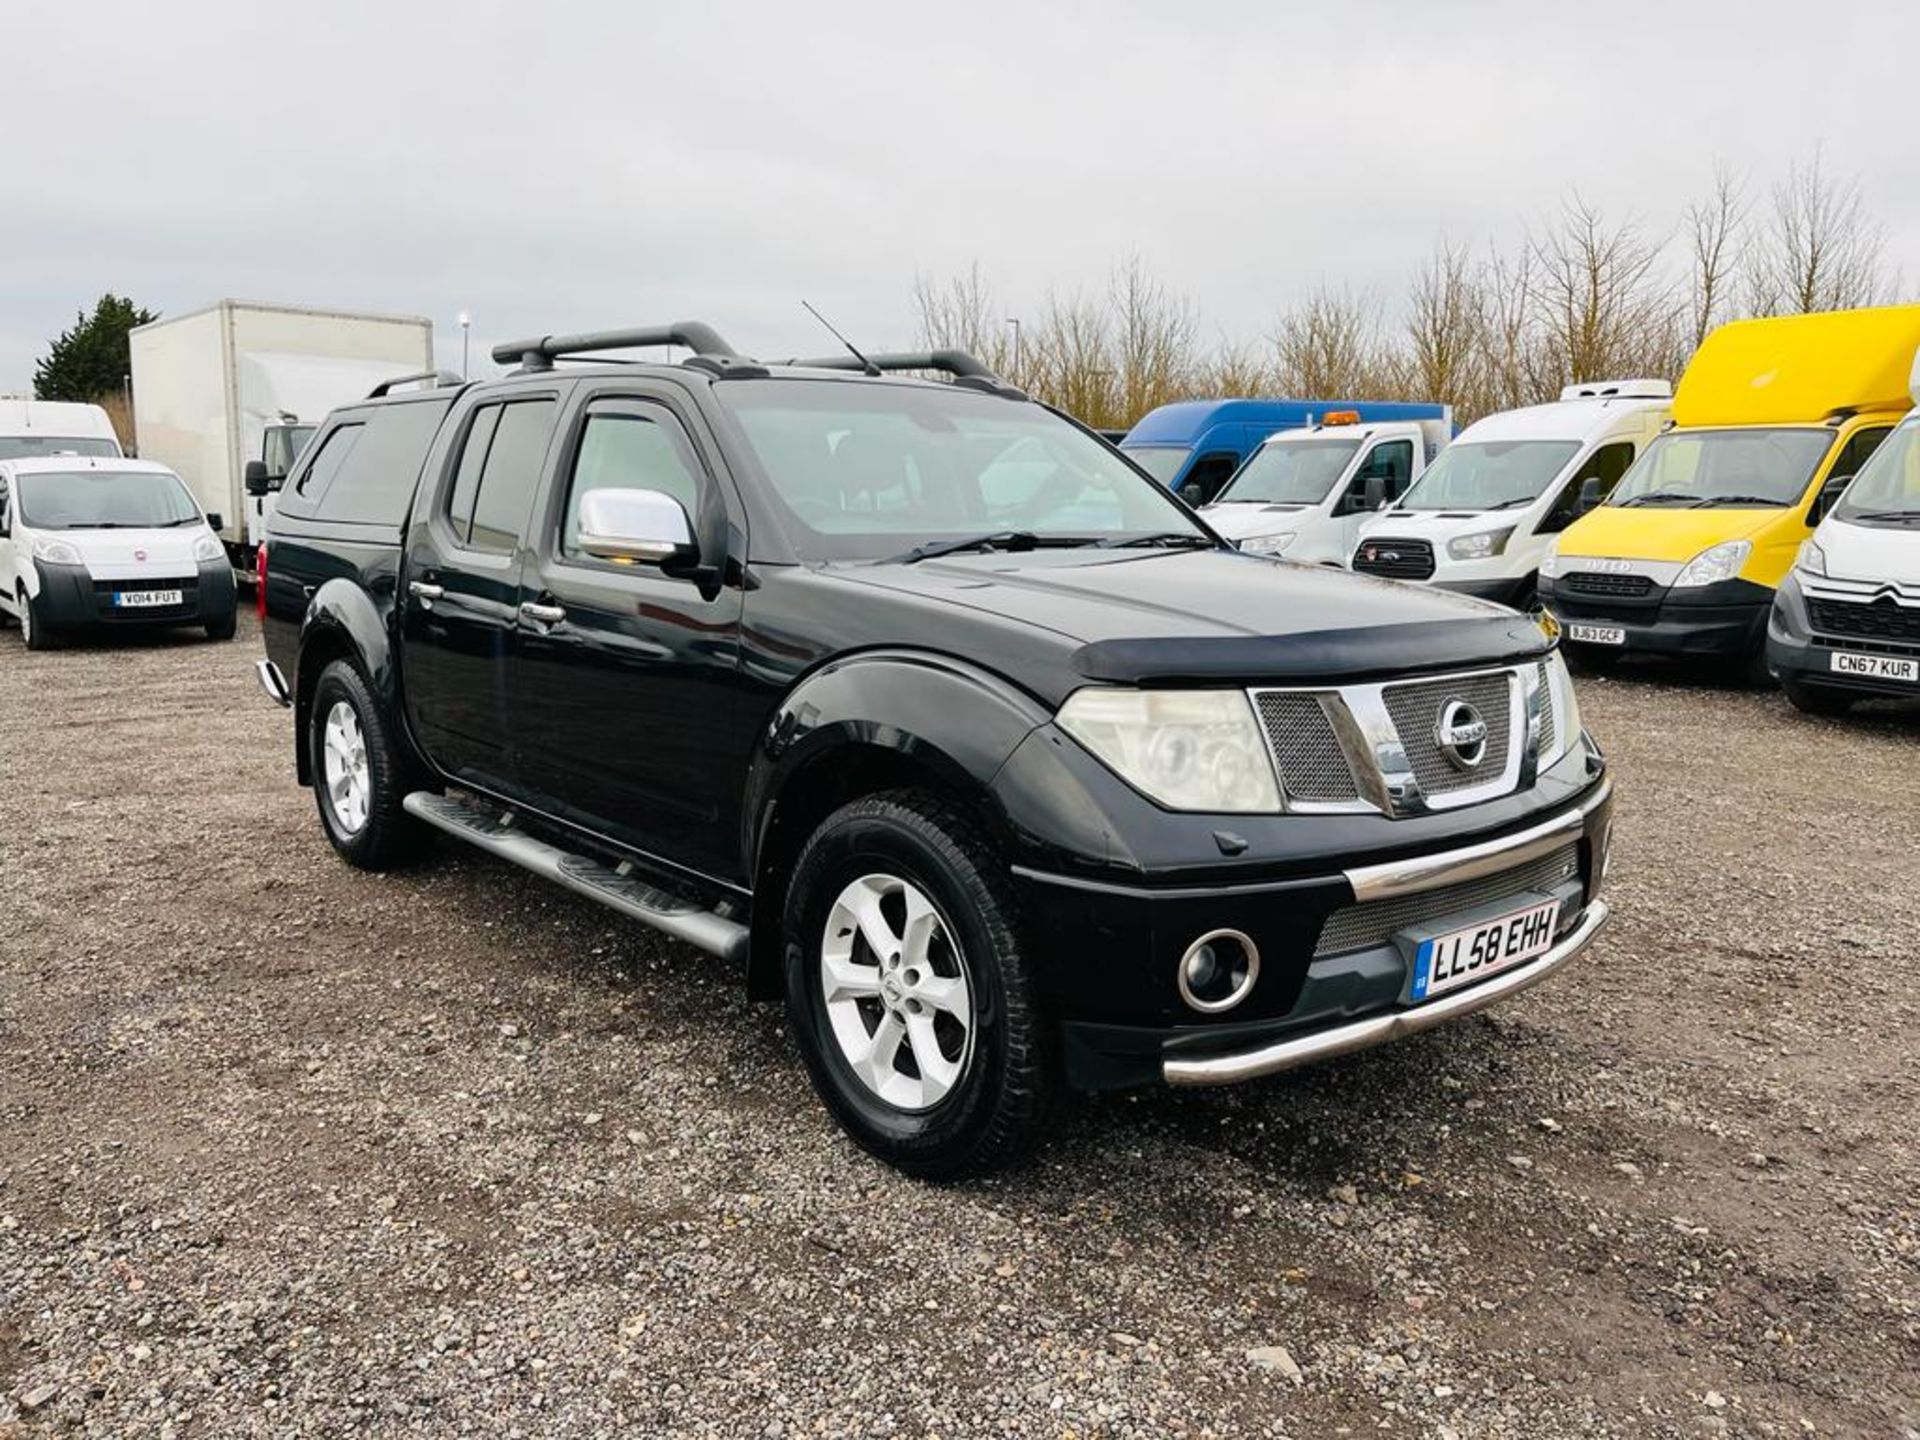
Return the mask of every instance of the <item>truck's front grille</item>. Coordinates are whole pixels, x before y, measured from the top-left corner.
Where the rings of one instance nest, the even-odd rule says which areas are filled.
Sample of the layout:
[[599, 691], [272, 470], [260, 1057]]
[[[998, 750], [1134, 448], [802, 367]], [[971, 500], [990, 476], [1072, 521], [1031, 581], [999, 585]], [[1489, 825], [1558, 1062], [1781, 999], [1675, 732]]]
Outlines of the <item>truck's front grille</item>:
[[1571, 842], [1545, 857], [1496, 874], [1409, 895], [1355, 904], [1335, 911], [1324, 922], [1314, 955], [1318, 958], [1371, 948], [1386, 943], [1395, 933], [1455, 914], [1488, 906], [1511, 897], [1519, 900], [1527, 892], [1549, 892], [1578, 874], [1578, 842]]
[[[1383, 698], [1422, 793], [1429, 796], [1485, 785], [1505, 772], [1512, 735], [1512, 677], [1505, 671], [1458, 678], [1386, 686]], [[1472, 707], [1487, 727], [1483, 754], [1476, 765], [1465, 769], [1449, 759], [1437, 735], [1443, 712], [1456, 700]]]
[[1286, 793], [1291, 799], [1321, 803], [1357, 801], [1360, 792], [1320, 695], [1309, 691], [1275, 691], [1256, 694], [1256, 705]]
[[1861, 637], [1884, 641], [1920, 643], [1920, 608], [1899, 605], [1890, 599], [1861, 603], [1824, 599], [1809, 599], [1809, 612], [1814, 629], [1826, 634]]
[[1435, 573], [1435, 559], [1432, 545], [1426, 540], [1383, 537], [1362, 542], [1355, 553], [1352, 569], [1358, 571], [1390, 578], [1422, 580], [1430, 578]]
[[1559, 583], [1570, 593], [1627, 598], [1643, 598], [1653, 592], [1654, 582], [1650, 576], [1637, 574], [1610, 574], [1594, 572], [1574, 572], [1566, 575]]

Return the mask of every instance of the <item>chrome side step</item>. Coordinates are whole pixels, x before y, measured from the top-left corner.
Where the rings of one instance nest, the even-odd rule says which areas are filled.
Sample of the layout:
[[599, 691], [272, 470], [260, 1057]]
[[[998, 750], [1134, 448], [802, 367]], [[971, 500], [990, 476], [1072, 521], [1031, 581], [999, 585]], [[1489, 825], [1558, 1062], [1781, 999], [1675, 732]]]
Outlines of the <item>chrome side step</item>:
[[564, 850], [515, 828], [513, 813], [425, 791], [406, 794], [402, 806], [420, 820], [716, 956], [745, 963], [751, 934], [747, 927], [645, 882], [625, 867], [610, 868], [589, 857]]

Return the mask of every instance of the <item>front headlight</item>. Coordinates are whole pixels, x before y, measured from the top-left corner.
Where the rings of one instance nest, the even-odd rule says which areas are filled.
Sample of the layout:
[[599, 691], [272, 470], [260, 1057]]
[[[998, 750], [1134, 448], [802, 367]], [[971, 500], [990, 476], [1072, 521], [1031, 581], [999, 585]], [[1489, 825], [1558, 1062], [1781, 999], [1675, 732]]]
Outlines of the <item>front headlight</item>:
[[35, 558], [51, 564], [80, 565], [83, 561], [79, 549], [69, 542], [45, 536], [38, 536], [33, 540], [32, 553]]
[[1744, 564], [1751, 551], [1751, 543], [1746, 540], [1733, 540], [1715, 545], [1695, 556], [1682, 570], [1673, 583], [1675, 588], [1688, 588], [1704, 586], [1733, 578]]
[[1560, 560], [1559, 539], [1556, 535], [1548, 544], [1539, 562], [1538, 572], [1539, 578], [1552, 579], [1558, 578], [1560, 571]]
[[222, 558], [224, 550], [217, 538], [208, 532], [195, 539], [191, 556], [197, 561], [212, 561]]
[[1474, 560], [1488, 558], [1502, 554], [1514, 527], [1510, 526], [1502, 529], [1475, 533], [1456, 537], [1448, 542], [1448, 554], [1455, 560]]
[[1796, 561], [1796, 567], [1812, 575], [1822, 577], [1827, 576], [1826, 559], [1822, 549], [1813, 538], [1809, 538], [1801, 545]]
[[1547, 690], [1546, 703], [1552, 706], [1554, 742], [1551, 748], [1542, 752], [1538, 759], [1538, 768], [1544, 770], [1568, 753], [1579, 740], [1583, 726], [1572, 677], [1561, 652], [1556, 649], [1546, 659]]
[[1280, 809], [1277, 783], [1262, 733], [1246, 695], [1238, 690], [1163, 691], [1089, 687], [1072, 694], [1057, 716], [1058, 724], [1123, 779], [1168, 809], [1201, 812], [1272, 813]]
[[1282, 554], [1295, 539], [1297, 532], [1281, 532], [1262, 536], [1247, 537], [1239, 542], [1238, 548], [1245, 553], [1274, 556]]

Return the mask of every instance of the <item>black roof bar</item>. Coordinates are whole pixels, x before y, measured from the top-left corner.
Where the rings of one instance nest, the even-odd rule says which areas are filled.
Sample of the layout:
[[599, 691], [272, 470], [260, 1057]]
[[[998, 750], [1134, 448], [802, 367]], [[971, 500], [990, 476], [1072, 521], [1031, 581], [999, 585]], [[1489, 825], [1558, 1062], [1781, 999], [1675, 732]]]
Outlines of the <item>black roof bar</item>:
[[[997, 381], [998, 377], [983, 363], [967, 352], [955, 349], [942, 349], [925, 352], [907, 352], [866, 356], [875, 369], [885, 372], [916, 371], [938, 371], [960, 378], [972, 378]], [[861, 371], [867, 368], [851, 354], [786, 362], [795, 367]]]
[[711, 327], [699, 321], [682, 321], [667, 325], [537, 338], [494, 345], [491, 354], [495, 362], [505, 364], [517, 361], [527, 370], [547, 370], [555, 357], [616, 349], [677, 345], [701, 354], [731, 356], [738, 353]]
[[428, 370], [397, 376], [378, 384], [369, 392], [368, 399], [384, 398], [397, 386], [431, 380], [435, 388], [464, 384], [462, 377], [453, 372], [444, 370]]

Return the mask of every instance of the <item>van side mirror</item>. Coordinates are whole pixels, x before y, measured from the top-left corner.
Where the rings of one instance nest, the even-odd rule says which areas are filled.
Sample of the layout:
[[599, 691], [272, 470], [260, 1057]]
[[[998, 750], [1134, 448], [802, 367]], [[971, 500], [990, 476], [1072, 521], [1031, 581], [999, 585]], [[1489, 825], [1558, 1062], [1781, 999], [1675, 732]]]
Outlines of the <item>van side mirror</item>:
[[1178, 492], [1181, 498], [1191, 507], [1198, 508], [1207, 502], [1204, 490], [1198, 481], [1188, 481], [1180, 486]]
[[698, 549], [687, 512], [677, 499], [657, 489], [608, 489], [592, 490], [580, 500], [579, 546], [586, 555], [616, 563], [685, 566], [698, 562]]
[[250, 460], [245, 463], [243, 474], [243, 486], [246, 494], [255, 497], [262, 497], [279, 489], [284, 482], [284, 477], [271, 476], [263, 460]]
[[1376, 474], [1365, 477], [1363, 484], [1361, 509], [1371, 511], [1384, 508], [1386, 501], [1386, 478]]
[[1817, 525], [1838, 501], [1854, 478], [1853, 474], [1830, 476], [1823, 484], [1809, 512], [1808, 525]]
[[1601, 504], [1601, 482], [1598, 476], [1588, 476], [1581, 483], [1576, 504], [1575, 516], [1584, 515]]
[[216, 534], [224, 529], [224, 518], [219, 512], [206, 512], [205, 519], [208, 525]]

